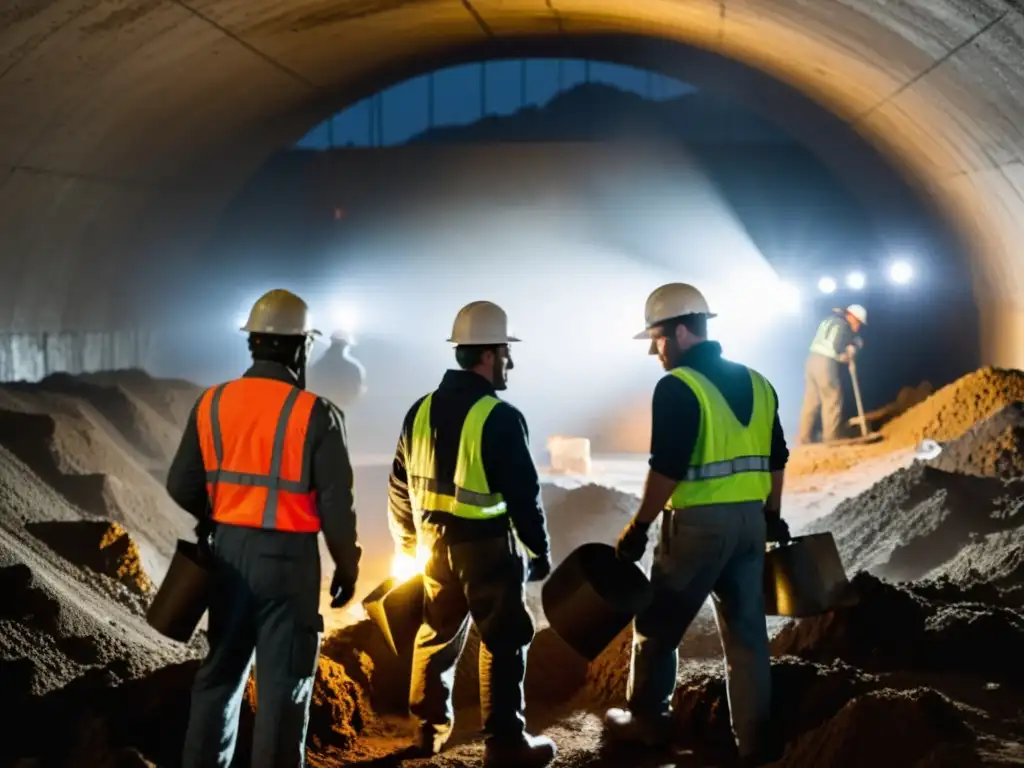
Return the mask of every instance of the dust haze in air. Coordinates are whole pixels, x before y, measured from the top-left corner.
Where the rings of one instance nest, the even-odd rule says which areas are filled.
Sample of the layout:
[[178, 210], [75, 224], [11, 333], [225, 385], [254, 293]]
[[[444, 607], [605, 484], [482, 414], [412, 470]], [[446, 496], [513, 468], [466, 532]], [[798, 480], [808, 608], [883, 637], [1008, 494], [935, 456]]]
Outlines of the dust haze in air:
[[482, 159], [479, 147], [459, 163], [460, 148], [445, 149], [455, 160], [419, 194], [398, 196], [388, 218], [378, 217], [340, 245], [327, 247], [301, 279], [282, 279], [279, 265], [262, 280], [252, 273], [234, 305], [225, 309], [223, 344], [233, 346], [217, 359], [225, 378], [246, 362], [245, 343], [236, 330], [249, 304], [267, 287], [292, 288], [310, 302], [316, 326], [327, 336], [342, 327], [357, 339], [352, 353], [367, 367], [367, 393], [347, 414], [354, 449], [381, 454], [392, 450], [404, 414], [415, 399], [434, 388], [454, 360], [448, 338], [459, 307], [478, 298], [497, 302], [508, 312], [511, 329], [523, 342], [512, 346], [515, 365], [505, 397], [526, 414], [535, 449], [542, 450], [548, 434], [574, 434], [596, 438], [606, 450], [643, 450], [645, 424], [629, 437], [615, 424], [618, 411], [641, 412], [662, 370], [634, 335], [644, 327], [644, 300], [661, 282], [680, 281], [698, 285], [719, 317], [711, 321], [710, 336], [722, 342], [727, 356], [759, 368], [776, 382], [785, 414], [797, 408], [801, 381], [789, 381], [800, 367], [804, 335], [783, 333], [801, 319], [801, 303], [759, 251], [717, 189], [681, 148], [647, 143], [498, 146]]

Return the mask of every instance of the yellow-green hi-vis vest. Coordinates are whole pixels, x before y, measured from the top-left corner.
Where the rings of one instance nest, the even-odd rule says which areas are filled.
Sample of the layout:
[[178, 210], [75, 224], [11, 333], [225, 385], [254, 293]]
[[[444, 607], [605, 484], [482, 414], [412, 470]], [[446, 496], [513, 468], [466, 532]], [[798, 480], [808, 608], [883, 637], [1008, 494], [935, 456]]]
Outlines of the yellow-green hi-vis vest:
[[424, 511], [446, 512], [461, 518], [486, 519], [497, 517], [506, 513], [506, 504], [501, 494], [491, 494], [482, 459], [482, 435], [487, 418], [500, 400], [491, 396], [484, 396], [471, 407], [463, 424], [456, 463], [454, 482], [441, 481], [436, 476], [435, 449], [435, 434], [430, 422], [431, 394], [424, 399], [417, 411], [413, 425], [407, 468], [410, 497], [417, 520]]
[[683, 509], [691, 507], [766, 500], [771, 490], [770, 459], [773, 427], [776, 408], [775, 396], [767, 380], [753, 370], [749, 370], [753, 391], [753, 408], [749, 426], [743, 426], [736, 417], [721, 392], [703, 375], [691, 368], [682, 367], [670, 371], [674, 376], [691, 388], [698, 400], [701, 412], [699, 432], [687, 476], [677, 486], [668, 505], [671, 509]]

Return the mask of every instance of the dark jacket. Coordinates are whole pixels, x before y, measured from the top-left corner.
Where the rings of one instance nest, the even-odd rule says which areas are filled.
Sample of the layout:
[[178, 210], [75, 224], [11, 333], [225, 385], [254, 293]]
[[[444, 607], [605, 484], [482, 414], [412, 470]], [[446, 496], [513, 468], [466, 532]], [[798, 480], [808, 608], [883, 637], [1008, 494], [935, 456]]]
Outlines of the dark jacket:
[[[484, 425], [482, 440], [482, 459], [491, 492], [503, 494], [508, 514], [493, 520], [466, 520], [442, 513], [429, 513], [429, 522], [442, 524], [449, 539], [468, 540], [490, 537], [507, 530], [510, 521], [523, 545], [535, 556], [547, 555], [550, 547], [537, 470], [530, 452], [527, 425], [519, 411], [508, 403], [502, 402], [493, 409]], [[494, 387], [486, 380], [474, 372], [449, 370], [431, 400], [430, 421], [436, 435], [435, 454], [436, 479], [453, 483], [459, 443], [464, 422], [471, 407], [483, 396], [497, 396]], [[425, 397], [418, 399], [405, 417], [392, 468], [389, 493], [389, 524], [396, 540], [406, 552], [412, 552], [416, 545], [416, 530], [413, 511], [408, 489], [407, 458], [415, 416]]]
[[[651, 469], [670, 479], [681, 480], [689, 467], [699, 433], [701, 414], [699, 402], [691, 388], [671, 374], [666, 374], [656, 385], [652, 406]], [[694, 346], [683, 355], [678, 366], [692, 368], [707, 377], [721, 393], [741, 424], [749, 424], [753, 411], [753, 391], [748, 370], [745, 366], [723, 359], [721, 347], [717, 342], [706, 341]], [[776, 407], [773, 427], [770, 466], [772, 471], [784, 470], [789, 454]]]
[[[311, 455], [311, 483], [315, 491], [324, 537], [337, 569], [355, 581], [357, 577], [361, 550], [357, 542], [356, 517], [354, 508], [353, 473], [348, 452], [344, 418], [342, 412], [326, 399], [319, 397], [311, 412], [305, 448]], [[205, 519], [211, 512], [197, 422], [198, 401], [190, 414], [188, 423], [168, 474], [166, 486], [169, 494], [179, 506], [198, 519]], [[265, 378], [295, 384], [295, 379], [285, 366], [272, 362], [256, 361], [243, 377]]]

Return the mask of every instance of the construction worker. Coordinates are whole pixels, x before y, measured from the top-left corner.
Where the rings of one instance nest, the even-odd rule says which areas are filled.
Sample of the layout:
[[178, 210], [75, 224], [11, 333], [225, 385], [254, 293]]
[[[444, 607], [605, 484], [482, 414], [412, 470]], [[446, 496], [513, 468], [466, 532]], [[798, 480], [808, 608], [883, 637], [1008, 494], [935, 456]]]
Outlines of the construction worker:
[[801, 412], [799, 438], [800, 444], [808, 444], [814, 441], [815, 423], [820, 414], [822, 430], [822, 440], [826, 442], [839, 439], [843, 408], [843, 391], [840, 374], [841, 365], [848, 364], [864, 343], [858, 333], [867, 323], [867, 311], [862, 305], [854, 304], [842, 309], [836, 309], [821, 322], [813, 339], [805, 366], [805, 394]]
[[327, 397], [342, 409], [349, 409], [366, 391], [365, 379], [366, 373], [364, 366], [352, 356], [351, 349], [355, 344], [351, 335], [343, 331], [337, 331], [331, 335], [331, 344], [320, 360], [310, 367], [308, 374], [308, 385], [310, 390]]
[[765, 378], [749, 368], [723, 359], [720, 345], [707, 339], [707, 320], [714, 317], [703, 295], [692, 285], [671, 283], [654, 290], [645, 304], [646, 329], [635, 338], [650, 339], [650, 354], [657, 355], [667, 373], [658, 383], [653, 394], [651, 454], [644, 494], [638, 512], [622, 533], [616, 547], [619, 558], [637, 563], [645, 554], [650, 526], [661, 516], [660, 537], [651, 571], [653, 603], [635, 619], [633, 652], [627, 691], [628, 709], [612, 709], [605, 715], [606, 732], [610, 739], [662, 747], [670, 741], [670, 702], [675, 688], [678, 659], [677, 647], [708, 596], [712, 596], [725, 654], [728, 698], [735, 742], [744, 765], [758, 765], [777, 756], [768, 726], [771, 695], [770, 664], [762, 585], [766, 541], [788, 541], [789, 530], [780, 513], [783, 473], [789, 454], [778, 417], [776, 392]]
[[481, 636], [479, 672], [482, 726], [486, 738], [484, 766], [545, 766], [553, 760], [557, 749], [551, 740], [525, 733], [524, 683], [527, 651], [534, 634], [533, 620], [525, 604], [525, 582], [541, 580], [551, 571], [549, 540], [537, 473], [530, 451], [526, 423], [519, 411], [496, 396], [507, 387], [507, 374], [514, 368], [509, 345], [519, 340], [509, 335], [506, 313], [493, 302], [476, 301], [459, 310], [450, 339], [459, 369], [446, 372], [437, 390], [416, 401], [405, 418], [390, 477], [389, 521], [398, 552], [413, 557], [420, 546], [430, 551], [424, 570], [425, 600], [423, 621], [415, 640], [409, 708], [419, 727], [410, 755], [424, 757], [440, 753], [453, 728], [452, 690], [454, 669], [463, 648], [472, 618]]
[[343, 607], [354, 595], [360, 557], [353, 504], [353, 475], [347, 448], [343, 415], [333, 404], [304, 390], [306, 361], [314, 335], [305, 301], [286, 290], [271, 290], [255, 302], [244, 328], [254, 363], [241, 378], [205, 390], [194, 409], [167, 477], [167, 491], [180, 506], [199, 520], [197, 535], [215, 570], [209, 609], [209, 652], [195, 677], [182, 766], [228, 766], [233, 758], [243, 691], [255, 651], [258, 703], [250, 764], [254, 766], [304, 766], [308, 712], [324, 624], [319, 609], [321, 574], [317, 534], [322, 531], [335, 565], [331, 587], [332, 607]]

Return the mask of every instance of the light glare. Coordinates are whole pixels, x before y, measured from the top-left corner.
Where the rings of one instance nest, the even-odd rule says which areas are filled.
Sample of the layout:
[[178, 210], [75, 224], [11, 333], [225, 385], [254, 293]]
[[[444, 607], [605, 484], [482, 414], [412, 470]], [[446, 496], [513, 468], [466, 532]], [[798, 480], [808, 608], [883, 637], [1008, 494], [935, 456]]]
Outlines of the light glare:
[[827, 276], [821, 278], [818, 283], [818, 288], [821, 293], [828, 294], [834, 293], [836, 291], [837, 287], [836, 281], [832, 278]]
[[853, 290], [860, 290], [864, 288], [866, 283], [866, 277], [862, 272], [856, 271], [858, 272], [851, 272], [846, 278], [846, 283], [847, 287]]
[[795, 314], [799, 313], [801, 306], [801, 296], [799, 288], [795, 285], [791, 283], [783, 281], [778, 285], [778, 303], [782, 312], [789, 314]]
[[399, 551], [394, 555], [391, 568], [391, 576], [399, 582], [404, 582], [423, 572], [430, 557], [430, 549], [418, 545], [415, 558]]
[[913, 277], [913, 269], [909, 262], [905, 260], [897, 260], [890, 265], [889, 272], [890, 279], [895, 283], [901, 285], [909, 283]]

